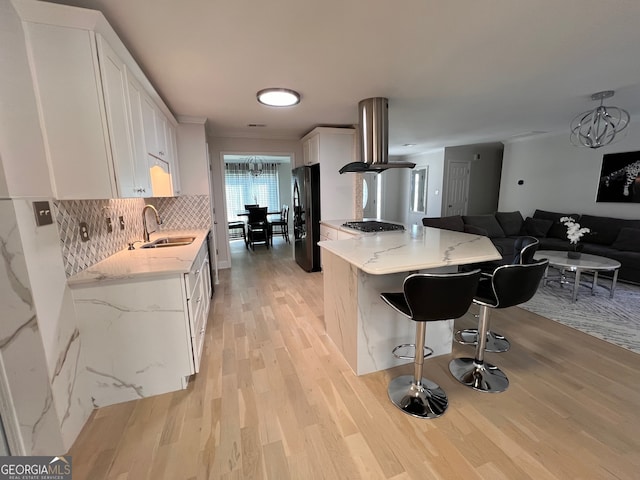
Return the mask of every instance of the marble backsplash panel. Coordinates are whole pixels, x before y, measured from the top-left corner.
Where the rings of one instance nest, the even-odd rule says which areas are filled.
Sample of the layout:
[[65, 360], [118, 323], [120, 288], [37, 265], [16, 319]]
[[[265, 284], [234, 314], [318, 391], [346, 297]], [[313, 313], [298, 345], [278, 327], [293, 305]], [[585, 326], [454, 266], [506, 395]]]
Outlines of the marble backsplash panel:
[[[143, 235], [142, 210], [147, 203], [154, 205], [159, 211], [163, 224], [159, 226], [159, 230], [170, 230], [210, 228], [211, 224], [209, 205], [209, 197], [205, 195], [192, 196], [124, 199], [88, 200], [54, 200], [54, 212], [59, 231], [64, 267], [67, 278], [107, 258], [126, 247], [129, 242], [141, 240]], [[80, 238], [80, 222], [87, 223], [90, 240], [83, 242]], [[155, 230], [152, 220], [153, 215], [148, 215], [150, 229]], [[107, 218], [111, 220], [112, 232], [108, 231]], [[124, 229], [120, 224], [119, 217], [123, 217]]]
[[60, 427], [60, 422], [56, 414], [52, 389], [47, 371], [47, 363], [42, 341], [33, 293], [26, 262], [24, 248], [13, 200], [0, 200], [0, 296], [2, 308], [2, 320], [0, 324], [0, 384], [0, 411], [11, 450], [12, 455], [57, 455], [65, 452]]

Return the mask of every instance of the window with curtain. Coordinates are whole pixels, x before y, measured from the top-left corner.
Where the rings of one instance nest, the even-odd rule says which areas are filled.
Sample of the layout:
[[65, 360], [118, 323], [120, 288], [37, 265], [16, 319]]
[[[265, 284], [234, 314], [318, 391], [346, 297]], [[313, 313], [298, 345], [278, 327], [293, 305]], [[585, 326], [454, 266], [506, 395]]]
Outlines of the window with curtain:
[[243, 217], [238, 217], [236, 213], [244, 211], [244, 204], [257, 204], [262, 207], [267, 207], [269, 211], [280, 211], [278, 167], [277, 163], [263, 163], [262, 173], [256, 176], [252, 175], [246, 163], [225, 163], [225, 179], [228, 221], [243, 220]]

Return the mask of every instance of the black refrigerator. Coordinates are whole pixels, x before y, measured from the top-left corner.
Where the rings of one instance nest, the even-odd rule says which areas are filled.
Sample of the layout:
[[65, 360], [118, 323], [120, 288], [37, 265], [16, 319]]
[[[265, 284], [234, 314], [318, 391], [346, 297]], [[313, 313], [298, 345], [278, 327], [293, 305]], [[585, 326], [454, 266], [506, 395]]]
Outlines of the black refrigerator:
[[295, 258], [296, 262], [306, 271], [320, 271], [320, 249], [318, 245], [320, 229], [320, 164], [299, 167], [292, 170], [293, 207], [294, 244]]

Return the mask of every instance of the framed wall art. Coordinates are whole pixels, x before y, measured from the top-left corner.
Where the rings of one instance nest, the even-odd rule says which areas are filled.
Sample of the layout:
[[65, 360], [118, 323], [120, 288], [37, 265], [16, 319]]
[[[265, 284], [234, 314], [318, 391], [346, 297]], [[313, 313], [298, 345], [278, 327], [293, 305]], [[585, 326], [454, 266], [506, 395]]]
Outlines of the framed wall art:
[[628, 152], [603, 155], [602, 165], [597, 194], [596, 202], [611, 202], [640, 203], [640, 151]]

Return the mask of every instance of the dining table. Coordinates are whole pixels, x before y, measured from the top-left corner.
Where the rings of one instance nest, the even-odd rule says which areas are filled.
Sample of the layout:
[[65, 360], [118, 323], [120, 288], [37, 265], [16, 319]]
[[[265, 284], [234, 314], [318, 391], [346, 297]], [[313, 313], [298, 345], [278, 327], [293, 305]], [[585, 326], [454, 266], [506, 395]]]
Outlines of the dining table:
[[[240, 217], [244, 217], [249, 215], [249, 211], [247, 210], [242, 210], [244, 211], [236, 212], [236, 216]], [[281, 213], [281, 211], [277, 210], [279, 211], [267, 211], [267, 216], [272, 215], [280, 215]]]

